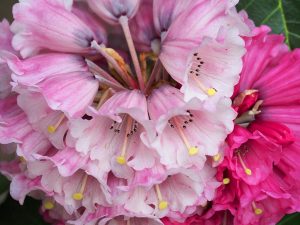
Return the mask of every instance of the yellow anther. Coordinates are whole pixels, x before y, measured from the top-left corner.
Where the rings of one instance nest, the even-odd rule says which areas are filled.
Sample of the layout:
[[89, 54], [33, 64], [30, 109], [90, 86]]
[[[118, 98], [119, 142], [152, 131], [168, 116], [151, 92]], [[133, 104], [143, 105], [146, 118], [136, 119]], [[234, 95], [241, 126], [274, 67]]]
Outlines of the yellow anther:
[[53, 202], [52, 202], [48, 200], [46, 200], [43, 205], [46, 210], [50, 210], [54, 208], [54, 206]]
[[210, 96], [214, 96], [216, 93], [216, 89], [212, 88], [209, 88], [207, 91], [207, 95]]
[[19, 160], [24, 163], [26, 162], [26, 159], [22, 156], [21, 157], [20, 155]]
[[194, 155], [198, 154], [199, 151], [197, 147], [190, 147], [188, 150], [190, 156], [194, 156]]
[[168, 208], [168, 202], [166, 201], [160, 201], [159, 205], [159, 209], [162, 210], [166, 210], [164, 209]]
[[126, 160], [124, 156], [119, 156], [119, 158], [118, 156], [116, 160], [117, 162], [117, 163], [121, 165], [125, 165], [126, 164]]
[[107, 54], [108, 54], [117, 61], [120, 65], [124, 65], [126, 64], [125, 61], [120, 54], [113, 49], [111, 48], [106, 48], [104, 49]]
[[221, 155], [219, 152], [217, 155], [213, 156], [213, 160], [216, 162], [217, 162], [221, 159]]
[[255, 208], [254, 212], [255, 212], [256, 215], [261, 215], [263, 212], [263, 210], [259, 208]]
[[251, 176], [252, 174], [252, 170], [248, 168], [247, 169], [246, 167], [245, 172], [248, 176]]
[[84, 197], [83, 193], [77, 192], [79, 193], [74, 193], [72, 196], [73, 199], [77, 201], [81, 201]]
[[230, 183], [230, 179], [228, 178], [224, 178], [223, 180], [223, 184], [226, 185]]
[[50, 134], [52, 134], [56, 132], [56, 127], [51, 125], [50, 126], [49, 125], [47, 129]]

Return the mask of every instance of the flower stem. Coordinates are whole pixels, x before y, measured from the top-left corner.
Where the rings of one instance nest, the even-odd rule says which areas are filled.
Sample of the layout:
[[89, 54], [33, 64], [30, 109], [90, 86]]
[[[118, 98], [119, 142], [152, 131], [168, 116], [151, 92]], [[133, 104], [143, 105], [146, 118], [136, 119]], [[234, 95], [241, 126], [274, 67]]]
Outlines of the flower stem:
[[129, 28], [128, 19], [126, 16], [122, 16], [119, 18], [119, 22], [123, 30], [128, 46], [134, 66], [137, 76], [140, 88], [143, 92], [145, 90], [145, 86], [144, 81], [142, 75], [141, 69], [136, 51], [132, 37], [131, 33]]

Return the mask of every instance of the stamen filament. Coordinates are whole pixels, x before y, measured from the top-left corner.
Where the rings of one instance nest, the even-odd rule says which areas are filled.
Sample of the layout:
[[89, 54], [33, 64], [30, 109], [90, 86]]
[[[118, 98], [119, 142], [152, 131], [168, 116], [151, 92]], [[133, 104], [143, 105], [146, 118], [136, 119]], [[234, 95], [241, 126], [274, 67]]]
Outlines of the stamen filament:
[[193, 75], [194, 80], [195, 80], [198, 87], [209, 96], [214, 96], [216, 93], [217, 92], [216, 89], [212, 88], [208, 88], [198, 79], [194, 76]]
[[263, 212], [263, 210], [262, 209], [257, 207], [255, 203], [256, 202], [252, 202], [252, 206], [255, 214], [257, 215], [261, 215]]
[[159, 202], [159, 208], [160, 210], [164, 210], [164, 209], [168, 208], [168, 202], [163, 200], [162, 194], [160, 188], [158, 184], [157, 185], [156, 183], [155, 188]]
[[81, 187], [79, 191], [79, 192], [74, 193], [72, 196], [73, 199], [77, 201], [81, 201], [84, 197], [84, 193], [86, 186], [88, 178], [88, 176], [86, 173], [83, 179]]
[[196, 146], [191, 146], [183, 131], [180, 127], [179, 123], [176, 118], [173, 118], [173, 120], [175, 124], [176, 128], [179, 133], [179, 135], [184, 143], [186, 147], [188, 150], [190, 156], [194, 156], [194, 155], [198, 154], [199, 150]]
[[56, 124], [52, 125], [49, 125], [47, 129], [48, 129], [48, 132], [52, 134], [56, 132], [57, 129], [63, 121], [65, 117], [65, 116], [66, 115], [62, 114]]
[[126, 153], [128, 142], [128, 135], [130, 132], [130, 131], [132, 128], [133, 121], [131, 117], [128, 116], [126, 129], [125, 134], [124, 140], [121, 151], [121, 155], [117, 157], [117, 162], [121, 165], [127, 164], [126, 163]]
[[129, 218], [127, 221], [127, 225], [131, 225], [130, 220]]
[[243, 160], [239, 151], [238, 150], [237, 154], [241, 164], [243, 168], [245, 173], [249, 176], [253, 175], [252, 174], [252, 170], [248, 168]]
[[124, 90], [125, 88], [116, 80], [108, 73], [100, 67], [93, 62], [89, 60], [86, 60], [87, 63], [91, 72], [95, 74], [99, 74], [104, 82], [109, 83], [107, 84], [115, 88]]
[[105, 56], [105, 58], [113, 67], [125, 82], [130, 86], [134, 88], [136, 87], [135, 81], [129, 76], [127, 74], [120, 66], [116, 60], [109, 54], [105, 50], [106, 48], [104, 44], [98, 45], [99, 44], [95, 41], [92, 41], [91, 46], [91, 47], [95, 49], [100, 53], [101, 53], [104, 58]]
[[145, 90], [145, 86], [144, 81], [142, 75], [140, 64], [138, 58], [134, 44], [130, 30], [128, 22], [128, 17], [124, 16], [122, 16], [119, 18], [119, 22], [123, 30], [128, 46], [133, 62], [134, 66], [137, 76], [140, 88], [143, 92]]

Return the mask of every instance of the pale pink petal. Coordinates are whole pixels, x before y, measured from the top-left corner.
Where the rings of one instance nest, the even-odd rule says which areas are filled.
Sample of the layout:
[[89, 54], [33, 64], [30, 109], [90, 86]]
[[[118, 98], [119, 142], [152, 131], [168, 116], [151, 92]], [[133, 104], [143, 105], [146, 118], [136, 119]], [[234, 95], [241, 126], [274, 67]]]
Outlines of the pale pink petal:
[[19, 107], [17, 104], [17, 100], [16, 96], [11, 96], [5, 99], [0, 99], [0, 142], [3, 144], [7, 144], [13, 142], [20, 143], [26, 135], [32, 131], [32, 129], [29, 123], [25, 114]]
[[59, 74], [46, 79], [37, 85], [40, 91], [44, 97], [50, 107], [54, 110], [58, 110], [62, 111], [70, 118], [75, 118], [82, 117], [85, 113], [88, 106], [91, 105], [98, 90], [99, 83], [94, 78], [92, 74], [88, 72], [74, 72], [72, 73]]
[[[27, 1], [22, 1], [19, 3], [14, 5], [13, 11], [14, 19], [15, 19], [12, 25], [12, 31], [16, 34], [13, 39], [13, 45], [16, 50], [19, 50], [22, 56], [26, 57], [34, 55], [43, 49], [47, 49], [64, 52], [86, 53], [91, 52], [90, 48], [90, 42], [96, 37], [90, 28], [74, 14], [70, 10], [73, 1], [45, 0], [31, 0]], [[62, 4], [63, 2], [67, 2], [67, 4]]]
[[91, 9], [101, 18], [107, 22], [113, 24], [118, 23], [118, 19], [122, 16], [126, 16], [130, 19], [135, 15], [138, 9], [140, 4], [140, 0], [87, 0], [88, 3]]
[[[56, 148], [61, 149], [65, 148], [64, 137], [65, 134], [68, 129], [67, 120], [64, 116], [62, 112], [52, 110], [47, 104], [45, 100], [41, 94], [36, 92], [26, 92], [18, 95], [18, 105], [23, 109], [27, 116], [29, 121], [34, 129], [38, 131], [43, 133]], [[49, 132], [49, 126], [53, 126], [59, 122], [63, 117], [63, 121], [59, 123], [57, 128], [54, 133]]]
[[25, 60], [20, 60], [16, 57], [7, 57], [7, 61], [10, 68], [13, 71], [12, 78], [16, 83], [28, 86], [34, 86], [39, 83], [46, 79], [59, 74], [63, 74], [73, 72], [77, 72], [81, 71], [86, 73], [88, 70], [87, 66], [83, 58], [80, 56], [68, 54], [49, 53], [47, 54], [43, 54], [36, 56], [30, 58]]
[[[240, 16], [236, 13], [232, 15], [228, 14], [228, 9], [233, 6], [227, 1], [217, 0], [219, 1], [198, 1], [194, 3], [172, 23], [167, 32], [161, 46], [161, 53], [159, 57], [166, 69], [175, 80], [182, 84], [184, 84], [186, 70], [189, 65], [188, 61], [193, 53], [202, 43], [204, 38], [207, 39], [207, 38], [215, 40], [220, 39], [218, 36], [222, 33], [228, 33], [229, 38], [227, 43], [232, 43], [232, 47], [235, 48], [240, 49], [239, 52], [243, 50], [243, 41], [239, 36], [240, 32], [232, 21], [240, 21]], [[234, 63], [241, 59], [242, 55], [237, 54], [233, 57]], [[241, 67], [241, 61], [236, 68], [240, 73]], [[238, 76], [238, 73], [233, 76]], [[228, 68], [234, 67], [232, 64], [232, 66]]]

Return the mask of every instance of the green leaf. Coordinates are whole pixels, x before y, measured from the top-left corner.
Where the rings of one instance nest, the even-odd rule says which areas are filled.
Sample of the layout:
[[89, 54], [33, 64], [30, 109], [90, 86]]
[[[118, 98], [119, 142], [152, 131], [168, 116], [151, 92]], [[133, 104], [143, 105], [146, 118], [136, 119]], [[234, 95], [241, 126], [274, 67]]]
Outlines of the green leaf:
[[9, 182], [4, 176], [0, 174], [0, 194], [1, 194], [8, 190], [9, 188]]
[[40, 214], [39, 213], [39, 209], [41, 202], [33, 199], [31, 198], [27, 198], [25, 202], [24, 206], [19, 205], [19, 203], [9, 197], [0, 207], [1, 216], [0, 217], [0, 224], [3, 225], [47, 225], [43, 220]]
[[258, 26], [262, 24], [265, 24], [271, 27], [273, 32], [278, 34], [283, 33], [286, 38], [286, 42], [289, 46], [292, 49], [300, 46], [300, 0], [240, 0], [238, 7], [239, 10], [245, 9], [250, 17], [256, 24]]
[[296, 213], [288, 215], [281, 220], [277, 225], [294, 225], [299, 224], [300, 220], [300, 213]]

